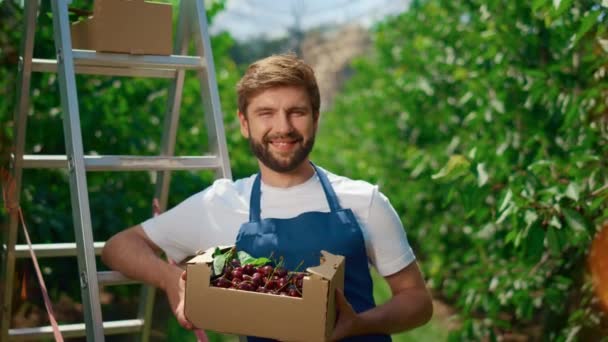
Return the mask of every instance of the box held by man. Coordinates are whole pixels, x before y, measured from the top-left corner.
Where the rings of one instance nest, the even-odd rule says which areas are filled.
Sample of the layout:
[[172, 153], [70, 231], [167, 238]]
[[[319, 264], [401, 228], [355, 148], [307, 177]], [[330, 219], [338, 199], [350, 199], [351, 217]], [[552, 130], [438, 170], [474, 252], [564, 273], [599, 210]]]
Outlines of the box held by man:
[[302, 298], [216, 287], [210, 285], [213, 268], [213, 248], [187, 261], [187, 274], [185, 298], [185, 314], [188, 320], [198, 328], [207, 329], [223, 333], [270, 338], [287, 341], [325, 341], [331, 336], [335, 323], [335, 290], [344, 288], [344, 257], [322, 251], [320, 266], [306, 268], [310, 275], [304, 278]]

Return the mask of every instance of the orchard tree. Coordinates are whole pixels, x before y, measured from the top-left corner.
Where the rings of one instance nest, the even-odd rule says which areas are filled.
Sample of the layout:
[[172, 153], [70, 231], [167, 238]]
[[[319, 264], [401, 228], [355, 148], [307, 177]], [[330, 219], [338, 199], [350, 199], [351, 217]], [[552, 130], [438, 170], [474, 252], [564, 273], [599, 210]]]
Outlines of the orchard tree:
[[339, 173], [378, 182], [382, 191], [388, 194], [400, 214], [435, 295], [459, 308], [462, 324], [455, 337], [472, 339], [522, 336], [543, 337], [550, 340], [585, 339], [602, 333], [602, 316], [593, 297], [586, 267], [587, 250], [600, 225], [608, 219], [608, 84], [606, 76], [608, 61], [607, 5], [592, 1], [428, 1], [414, 1], [407, 12], [386, 20], [375, 29], [375, 56], [358, 60], [353, 65], [354, 75], [342, 91], [331, 111], [322, 117], [315, 158]]

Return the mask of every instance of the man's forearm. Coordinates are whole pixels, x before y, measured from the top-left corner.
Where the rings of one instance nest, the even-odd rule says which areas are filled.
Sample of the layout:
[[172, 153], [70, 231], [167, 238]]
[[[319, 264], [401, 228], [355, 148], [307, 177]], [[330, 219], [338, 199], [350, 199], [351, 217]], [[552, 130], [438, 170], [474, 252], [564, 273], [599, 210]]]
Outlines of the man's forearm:
[[356, 328], [358, 330], [356, 335], [376, 334], [390, 334], [412, 329], [420, 326], [429, 321], [432, 315], [432, 302], [429, 294], [426, 289], [416, 288], [409, 290], [405, 290], [392, 297], [388, 302], [367, 311], [359, 314], [359, 323]]
[[141, 235], [143, 232], [140, 227], [135, 227], [124, 231], [111, 238], [106, 244], [102, 253], [102, 260], [110, 268], [120, 272], [129, 278], [141, 281], [166, 290], [167, 282], [171, 279], [179, 279], [179, 274], [181, 274], [181, 270], [178, 266], [172, 265], [166, 262], [159, 257], [157, 252], [151, 247]]

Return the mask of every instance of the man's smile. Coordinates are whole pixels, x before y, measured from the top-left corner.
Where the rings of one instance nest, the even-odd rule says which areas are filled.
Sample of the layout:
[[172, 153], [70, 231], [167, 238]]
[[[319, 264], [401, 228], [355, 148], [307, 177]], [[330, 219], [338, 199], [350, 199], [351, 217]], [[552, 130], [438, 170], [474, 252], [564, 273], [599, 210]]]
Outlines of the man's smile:
[[290, 151], [295, 148], [295, 147], [299, 140], [290, 140], [280, 139], [276, 139], [274, 140], [270, 140], [270, 145], [275, 149], [282, 152], [286, 152]]

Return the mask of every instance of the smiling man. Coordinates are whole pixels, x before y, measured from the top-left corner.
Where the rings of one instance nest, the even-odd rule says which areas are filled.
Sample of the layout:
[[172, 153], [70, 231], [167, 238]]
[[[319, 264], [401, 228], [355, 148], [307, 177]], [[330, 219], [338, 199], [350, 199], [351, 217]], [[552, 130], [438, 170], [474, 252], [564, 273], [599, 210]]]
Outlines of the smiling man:
[[[259, 173], [236, 181], [222, 179], [166, 212], [118, 234], [108, 241], [101, 256], [107, 265], [134, 279], [138, 279], [163, 289], [180, 324], [187, 328], [193, 328], [183, 313], [184, 287], [183, 270], [162, 260], [158, 255], [163, 251], [173, 260], [181, 260], [187, 256], [214, 246], [232, 244], [256, 257], [274, 255], [283, 257], [287, 268], [292, 269], [302, 262], [304, 267], [318, 265], [321, 250], [345, 256], [345, 291], [337, 293], [338, 316], [332, 340], [364, 341], [390, 341], [390, 334], [414, 328], [426, 323], [432, 315], [432, 303], [400, 219], [388, 200], [375, 185], [337, 175], [310, 162], [309, 155], [313, 147], [319, 120], [320, 96], [313, 70], [293, 55], [277, 55], [255, 62], [250, 66], [237, 86], [240, 128], [258, 161]], [[387, 281], [392, 291], [392, 299], [376, 307], [373, 298], [369, 265], [374, 266]], [[250, 336], [249, 341], [261, 340]]]
[[[286, 173], [297, 174], [297, 168], [312, 169], [304, 162], [313, 148], [319, 113], [313, 111], [307, 94], [301, 86], [286, 85], [282, 87], [272, 88], [258, 94], [253, 94], [248, 101], [242, 104], [243, 108], [239, 108], [238, 114], [241, 127], [241, 133], [248, 139], [253, 152], [260, 162], [260, 166], [271, 172], [279, 174], [277, 179], [289, 180], [289, 178], [279, 176]], [[245, 82], [241, 82], [240, 87], [245, 92]]]

